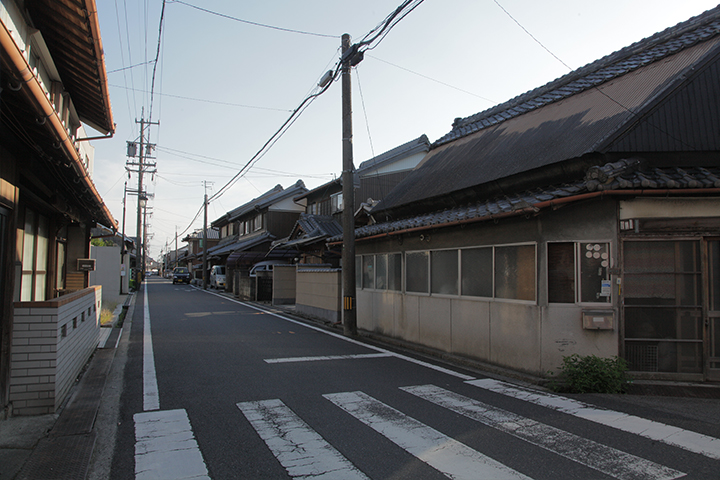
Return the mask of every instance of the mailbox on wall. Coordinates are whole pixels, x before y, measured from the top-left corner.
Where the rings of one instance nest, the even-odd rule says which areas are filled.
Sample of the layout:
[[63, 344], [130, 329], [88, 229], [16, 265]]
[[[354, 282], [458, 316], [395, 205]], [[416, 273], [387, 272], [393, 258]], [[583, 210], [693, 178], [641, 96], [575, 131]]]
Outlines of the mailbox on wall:
[[95, 271], [96, 259], [82, 258], [81, 259], [77, 259], [77, 270], [80, 271]]
[[614, 327], [614, 312], [611, 310], [583, 310], [582, 315], [583, 329], [606, 330], [612, 330]]

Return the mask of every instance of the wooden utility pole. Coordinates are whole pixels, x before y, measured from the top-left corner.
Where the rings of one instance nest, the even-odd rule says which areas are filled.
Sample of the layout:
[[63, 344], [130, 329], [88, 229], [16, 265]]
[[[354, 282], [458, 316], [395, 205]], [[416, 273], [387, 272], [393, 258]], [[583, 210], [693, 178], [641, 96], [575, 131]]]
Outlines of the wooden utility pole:
[[204, 204], [204, 212], [203, 235], [203, 252], [202, 275], [202, 287], [204, 290], [207, 289], [207, 253], [208, 249], [207, 240], [207, 213], [208, 197], [206, 192], [207, 190], [207, 182], [203, 182], [205, 187]]
[[351, 336], [357, 334], [355, 298], [356, 294], [355, 275], [355, 262], [354, 183], [353, 179], [354, 171], [352, 137], [351, 69], [351, 55], [345, 55], [351, 47], [349, 34], [343, 34], [342, 39], [342, 123], [343, 157], [342, 181], [343, 203], [342, 223], [343, 229], [342, 268], [343, 302], [343, 330], [345, 335]]

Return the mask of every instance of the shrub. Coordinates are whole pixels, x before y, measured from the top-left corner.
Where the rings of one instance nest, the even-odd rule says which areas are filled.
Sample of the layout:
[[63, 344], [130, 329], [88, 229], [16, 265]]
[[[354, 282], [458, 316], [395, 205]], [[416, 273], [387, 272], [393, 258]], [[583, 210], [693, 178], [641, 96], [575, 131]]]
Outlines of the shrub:
[[601, 358], [594, 355], [582, 356], [575, 354], [563, 357], [563, 362], [559, 376], [560, 383], [552, 382], [551, 388], [556, 391], [566, 393], [624, 393], [629, 381], [627, 373], [627, 364], [624, 359], [614, 356], [610, 358]]

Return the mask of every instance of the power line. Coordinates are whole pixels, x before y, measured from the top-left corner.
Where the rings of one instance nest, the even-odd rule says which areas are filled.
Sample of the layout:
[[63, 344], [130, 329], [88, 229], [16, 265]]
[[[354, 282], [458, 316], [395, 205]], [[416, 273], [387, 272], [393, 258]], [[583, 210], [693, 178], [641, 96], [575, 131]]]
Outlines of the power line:
[[180, 0], [171, 0], [171, 3], [177, 3], [213, 15], [239, 22], [255, 26], [291, 33], [313, 36], [328, 38], [340, 38], [340, 35], [334, 35], [317, 33], [291, 29], [250, 21], [217, 12], [184, 2]]
[[373, 59], [387, 64], [407, 72], [418, 76], [442, 85], [456, 90], [489, 102], [493, 104], [497, 104], [498, 102], [474, 93], [468, 91], [438, 80], [390, 62], [371, 55], [367, 55], [368, 57]]
[[[154, 95], [185, 100], [194, 101], [205, 103], [236, 107], [283, 112], [290, 112], [293, 110], [271, 107], [267, 107], [218, 101], [170, 94], [164, 93], [154, 93]], [[109, 84], [110, 87], [136, 91], [143, 93], [151, 93], [147, 91], [131, 88], [113, 84]]]
[[153, 64], [153, 68], [151, 82], [150, 97], [149, 120], [152, 123], [152, 118], [154, 98], [154, 94], [155, 80], [158, 61], [160, 53], [165, 9], [166, 2], [167, 1], [163, 0], [161, 12], [159, 22], [159, 26], [157, 46], [155, 58]]

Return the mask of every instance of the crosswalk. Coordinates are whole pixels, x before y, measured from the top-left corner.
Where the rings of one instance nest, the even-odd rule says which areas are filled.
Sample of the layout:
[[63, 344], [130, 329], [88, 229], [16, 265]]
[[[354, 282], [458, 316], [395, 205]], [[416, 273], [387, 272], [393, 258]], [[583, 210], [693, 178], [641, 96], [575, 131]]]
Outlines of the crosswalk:
[[[401, 387], [403, 391], [564, 458], [590, 468], [610, 478], [625, 480], [668, 480], [684, 477], [686, 473], [565, 431], [433, 385]], [[492, 478], [497, 479], [526, 479], [530, 477], [487, 456], [439, 431], [360, 391], [322, 395], [330, 402], [406, 451], [449, 478], [460, 479]], [[368, 478], [354, 466], [280, 400], [272, 400], [237, 403], [238, 407], [292, 478]], [[693, 437], [696, 443], [675, 446], [713, 458], [720, 453], [720, 440], [702, 436], [693, 432], [683, 431], [687, 437]], [[585, 414], [594, 411], [596, 419], [604, 414], [614, 418], [622, 414], [585, 405]], [[475, 385], [484, 388], [493, 388], [497, 391], [514, 388], [501, 382], [490, 381]], [[536, 392], [536, 404], [545, 395], [546, 405], [563, 397]], [[708, 443], [698, 448], [698, 439]], [[679, 432], [679, 428], [664, 426]], [[512, 392], [517, 396], [520, 389]]]
[[[400, 386], [401, 391], [496, 431], [597, 472], [599, 478], [613, 478], [621, 480], [669, 480], [685, 477], [686, 473], [624, 451], [435, 385]], [[333, 405], [441, 474], [452, 479], [532, 479], [517, 466], [511, 467], [361, 391], [352, 391], [321, 395], [328, 402], [323, 408]], [[318, 433], [279, 398], [236, 403], [239, 410], [292, 479], [368, 479], [361, 466], [355, 465]], [[675, 427], [600, 408], [568, 398], [528, 389], [489, 379], [464, 382], [487, 391], [525, 400], [530, 403], [639, 435], [712, 459], [720, 458], [720, 440]], [[136, 415], [136, 463], [136, 478], [155, 478], [145, 474], [152, 464], [170, 459], [177, 469], [180, 464], [186, 476], [172, 478], [209, 478], [185, 411], [155, 411]]]

